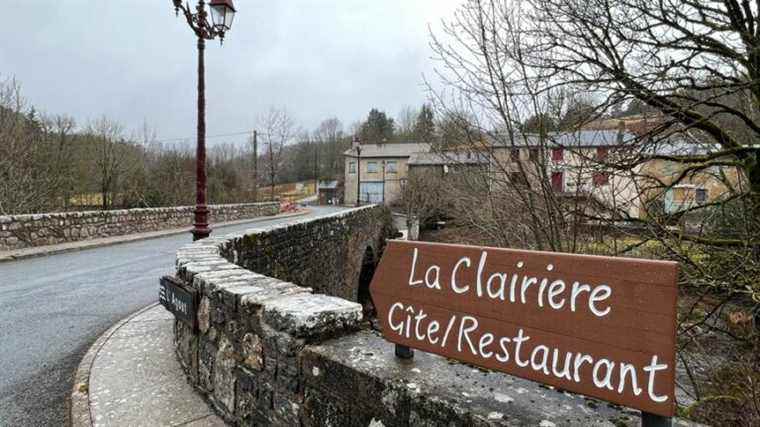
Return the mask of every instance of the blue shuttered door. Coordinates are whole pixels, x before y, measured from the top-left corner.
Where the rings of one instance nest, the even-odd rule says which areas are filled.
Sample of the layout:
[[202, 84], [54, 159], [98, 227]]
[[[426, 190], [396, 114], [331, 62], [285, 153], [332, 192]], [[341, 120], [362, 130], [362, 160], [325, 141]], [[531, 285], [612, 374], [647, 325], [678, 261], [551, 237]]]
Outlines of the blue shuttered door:
[[383, 182], [362, 182], [360, 190], [361, 191], [360, 200], [365, 203], [383, 203]]

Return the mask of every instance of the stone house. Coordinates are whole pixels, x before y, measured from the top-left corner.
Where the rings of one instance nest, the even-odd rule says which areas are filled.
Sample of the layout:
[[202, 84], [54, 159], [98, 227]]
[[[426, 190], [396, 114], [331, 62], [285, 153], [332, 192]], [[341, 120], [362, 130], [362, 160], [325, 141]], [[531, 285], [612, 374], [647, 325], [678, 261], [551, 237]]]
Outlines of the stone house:
[[550, 134], [546, 138], [530, 135], [505, 143], [494, 142], [491, 147], [494, 164], [498, 165], [493, 174], [509, 175], [501, 179], [514, 183], [525, 181], [532, 186], [538, 185], [540, 180], [546, 180], [546, 186], [563, 197], [593, 200], [633, 218], [643, 218], [646, 214], [644, 207], [655, 201], [662, 203], [664, 212], [672, 213], [717, 200], [726, 195], [729, 189], [721, 179], [725, 179], [734, 184], [739, 181], [738, 171], [733, 168], [716, 168], [692, 174], [670, 188], [663, 188], [674, 181], [685, 167], [679, 162], [660, 160], [650, 160], [630, 170], [620, 171], [606, 165], [644, 150], [652, 154], [688, 157], [707, 153], [710, 148], [696, 142], [673, 138], [660, 144], [644, 144], [637, 134], [623, 128], [615, 129], [586, 129], [574, 132]]
[[[650, 179], [650, 184], [659, 185], [665, 184], [668, 188], [658, 191], [649, 190], [643, 185], [642, 203], [658, 202], [663, 213], [670, 214], [689, 210], [697, 206], [712, 203], [727, 198], [739, 188], [742, 184], [741, 174], [738, 168], [725, 166], [714, 166], [696, 173], [688, 173], [678, 183], [673, 184], [677, 177], [681, 176], [686, 167], [684, 163], [660, 159], [654, 159], [641, 166], [640, 174]], [[711, 147], [702, 145], [688, 146], [673, 146], [658, 150], [658, 154], [687, 157], [707, 154], [712, 151]]]
[[328, 180], [326, 181], [322, 180], [318, 182], [317, 195], [319, 205], [336, 205], [340, 204], [343, 197], [343, 183], [338, 180]]
[[[403, 185], [407, 178], [409, 158], [414, 154], [430, 152], [431, 147], [428, 143], [391, 143], [373, 144], [360, 144], [344, 152], [345, 162], [345, 177], [344, 204], [353, 206], [357, 205], [357, 201], [361, 203], [381, 203], [389, 205], [400, 200]], [[357, 189], [360, 197], [357, 199]]]
[[483, 168], [488, 166], [489, 163], [488, 156], [482, 153], [466, 152], [455, 152], [425, 152], [415, 153], [410, 156], [408, 163], [408, 167], [410, 175], [416, 171], [433, 171], [443, 177], [451, 173], [456, 169], [469, 169], [477, 167]]
[[537, 135], [520, 136], [508, 141], [494, 141], [490, 147], [492, 158], [492, 175], [495, 183], [508, 183], [512, 185], [526, 185], [535, 189], [543, 185], [547, 189], [566, 199], [574, 198], [586, 201], [594, 200], [605, 205], [613, 206], [633, 217], [639, 216], [637, 187], [628, 173], [616, 173], [610, 168], [605, 168], [602, 164], [619, 150], [629, 147], [636, 139], [636, 135], [621, 130], [583, 130], [575, 132], [549, 134], [542, 139]]
[[435, 171], [443, 179], [451, 170], [475, 167], [488, 170], [491, 189], [505, 183], [527, 185], [536, 188], [542, 185], [562, 198], [579, 200], [591, 207], [603, 205], [631, 218], [642, 218], [646, 216], [646, 207], [658, 202], [666, 213], [673, 213], [718, 200], [730, 192], [723, 180], [735, 185], [740, 181], [738, 170], [730, 168], [716, 168], [693, 174], [670, 188], [662, 188], [662, 183], [669, 184], [680, 174], [683, 165], [677, 162], [651, 160], [637, 166], [632, 170], [618, 170], [604, 165], [642, 150], [649, 150], [652, 154], [676, 156], [704, 155], [711, 148], [697, 142], [673, 138], [660, 144], [643, 144], [637, 131], [621, 126], [617, 128], [597, 129], [584, 129], [574, 132], [554, 133], [541, 138], [537, 135], [520, 136], [507, 141], [490, 139], [478, 147], [461, 148], [441, 153], [431, 152], [431, 144], [417, 143], [360, 144], [361, 154], [355, 148], [345, 151], [345, 205], [356, 205], [359, 187], [361, 203], [378, 203], [393, 204], [399, 200], [409, 173], [416, 171]]

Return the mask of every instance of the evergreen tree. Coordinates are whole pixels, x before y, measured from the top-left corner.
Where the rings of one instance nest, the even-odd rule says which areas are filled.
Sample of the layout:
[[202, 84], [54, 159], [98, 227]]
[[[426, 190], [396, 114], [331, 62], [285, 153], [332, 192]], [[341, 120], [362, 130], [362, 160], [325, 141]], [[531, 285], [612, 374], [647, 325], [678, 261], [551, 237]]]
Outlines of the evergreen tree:
[[556, 120], [547, 113], [539, 113], [528, 118], [523, 125], [523, 130], [525, 133], [536, 134], [543, 134], [543, 135], [556, 130], [557, 126]]
[[652, 107], [647, 104], [642, 100], [636, 98], [630, 101], [625, 109], [620, 116], [629, 116], [634, 115], [651, 114], [659, 112], [656, 108]]
[[579, 129], [595, 118], [596, 108], [590, 101], [583, 99], [575, 99], [570, 102], [565, 113], [559, 121], [558, 126], [559, 130], [564, 131], [574, 131]]
[[424, 142], [429, 143], [433, 142], [435, 131], [434, 114], [431, 107], [425, 103], [421, 109], [416, 121], [414, 131], [415, 137], [418, 142]]
[[360, 136], [363, 143], [381, 143], [390, 141], [394, 136], [395, 127], [394, 120], [386, 115], [386, 113], [373, 108], [369, 113], [367, 120], [361, 125]]
[[440, 140], [437, 145], [437, 149], [449, 149], [461, 146], [470, 142], [479, 140], [481, 136], [479, 131], [475, 124], [476, 122], [473, 116], [465, 111], [448, 111], [438, 121], [437, 128], [440, 135]]

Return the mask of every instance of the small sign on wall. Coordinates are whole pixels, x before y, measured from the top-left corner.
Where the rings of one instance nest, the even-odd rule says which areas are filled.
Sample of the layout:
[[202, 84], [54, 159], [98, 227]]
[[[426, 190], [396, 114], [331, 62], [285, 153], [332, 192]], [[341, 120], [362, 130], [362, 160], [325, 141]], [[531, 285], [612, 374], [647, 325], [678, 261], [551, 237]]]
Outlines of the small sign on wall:
[[195, 332], [197, 324], [197, 300], [195, 292], [187, 290], [176, 278], [169, 276], [165, 276], [160, 279], [159, 296], [159, 302], [178, 319], [189, 325]]
[[648, 413], [669, 417], [675, 413], [675, 367], [676, 311], [678, 264], [671, 262], [401, 241], [390, 241], [381, 260], [370, 287], [385, 339], [393, 343], [440, 355], [638, 409]]

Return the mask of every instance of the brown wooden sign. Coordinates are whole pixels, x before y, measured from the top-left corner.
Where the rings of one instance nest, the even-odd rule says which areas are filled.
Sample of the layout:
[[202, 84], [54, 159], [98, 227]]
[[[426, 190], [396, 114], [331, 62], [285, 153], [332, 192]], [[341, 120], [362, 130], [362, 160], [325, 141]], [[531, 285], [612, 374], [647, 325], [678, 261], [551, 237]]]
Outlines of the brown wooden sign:
[[678, 264], [670, 262], [402, 241], [390, 241], [371, 283], [371, 293], [382, 327], [384, 337], [391, 342], [591, 396], [658, 415], [674, 415], [676, 311]]

